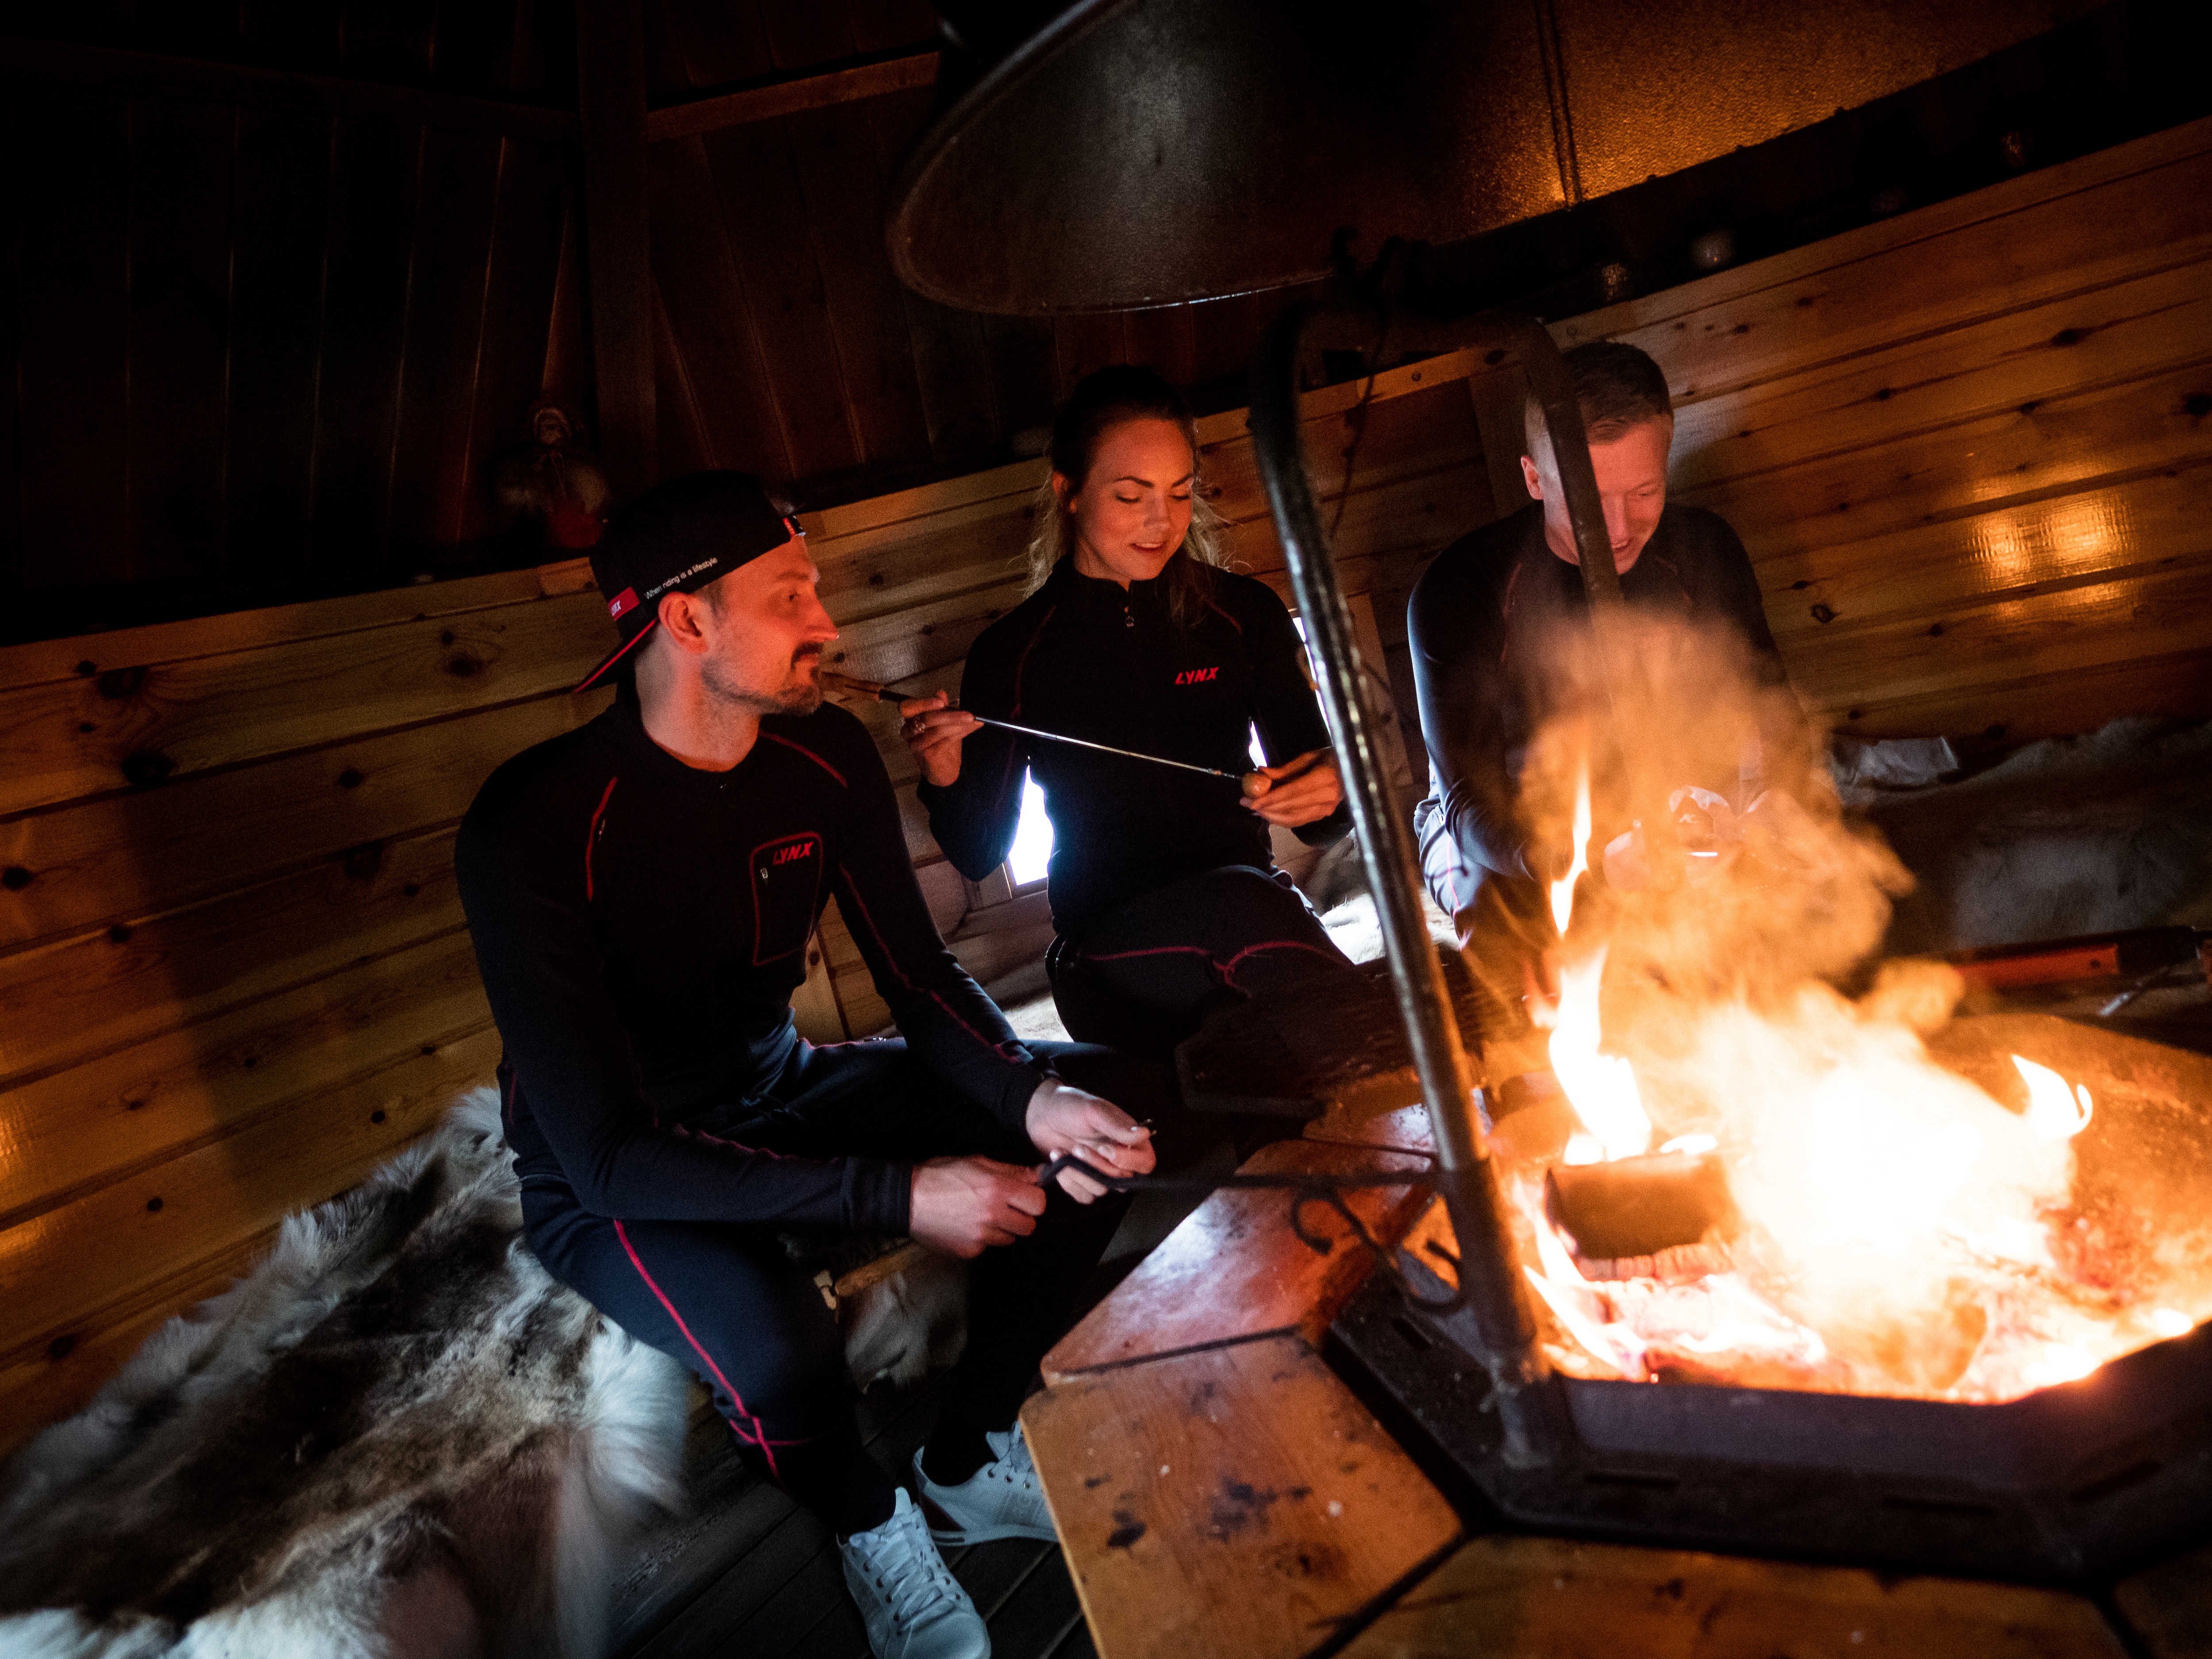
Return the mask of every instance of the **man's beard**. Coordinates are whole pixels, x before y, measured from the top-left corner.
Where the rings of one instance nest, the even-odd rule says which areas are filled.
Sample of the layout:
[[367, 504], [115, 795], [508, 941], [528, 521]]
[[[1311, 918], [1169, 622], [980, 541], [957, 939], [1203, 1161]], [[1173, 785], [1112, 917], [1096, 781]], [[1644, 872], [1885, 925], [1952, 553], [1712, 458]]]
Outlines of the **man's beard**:
[[792, 655], [790, 676], [783, 685], [767, 692], [739, 686], [727, 678], [720, 664], [710, 659], [702, 671], [702, 683], [708, 692], [720, 701], [745, 708], [763, 714], [809, 715], [819, 709], [823, 701], [823, 692], [814, 677], [797, 678], [802, 665], [818, 666], [822, 653], [818, 647], [803, 647]]

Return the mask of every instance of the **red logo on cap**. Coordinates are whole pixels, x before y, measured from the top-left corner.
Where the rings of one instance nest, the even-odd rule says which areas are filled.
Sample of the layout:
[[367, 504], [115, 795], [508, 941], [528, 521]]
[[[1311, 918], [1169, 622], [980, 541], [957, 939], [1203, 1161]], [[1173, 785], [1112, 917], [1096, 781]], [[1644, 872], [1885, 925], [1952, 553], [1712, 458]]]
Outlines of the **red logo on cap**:
[[610, 617], [617, 620], [629, 611], [635, 608], [640, 603], [635, 587], [628, 587], [609, 602]]

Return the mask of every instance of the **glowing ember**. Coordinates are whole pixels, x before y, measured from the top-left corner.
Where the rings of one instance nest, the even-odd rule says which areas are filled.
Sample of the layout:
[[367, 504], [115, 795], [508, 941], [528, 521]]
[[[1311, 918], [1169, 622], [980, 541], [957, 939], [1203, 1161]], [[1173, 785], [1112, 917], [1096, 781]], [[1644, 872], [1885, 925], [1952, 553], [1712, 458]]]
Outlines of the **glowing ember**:
[[2033, 1387], [2041, 1388], [2076, 1380], [2091, 1373], [2102, 1361], [2075, 1347], [2061, 1343], [2047, 1344], [2039, 1355], [2021, 1366], [2021, 1376]]

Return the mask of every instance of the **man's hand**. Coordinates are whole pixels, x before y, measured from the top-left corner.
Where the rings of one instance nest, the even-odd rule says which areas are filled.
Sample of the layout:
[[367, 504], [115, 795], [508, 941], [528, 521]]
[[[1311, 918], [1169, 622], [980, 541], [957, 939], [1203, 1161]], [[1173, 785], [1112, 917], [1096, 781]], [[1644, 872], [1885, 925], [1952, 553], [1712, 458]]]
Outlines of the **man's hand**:
[[1333, 759], [1322, 758], [1329, 751], [1316, 749], [1280, 764], [1262, 769], [1257, 775], [1270, 781], [1264, 793], [1246, 798], [1243, 805], [1270, 823], [1291, 830], [1323, 818], [1334, 812], [1345, 798], [1341, 780]]
[[1607, 843], [1601, 857], [1607, 884], [1617, 890], [1632, 891], [1652, 886], [1703, 885], [1729, 866], [1742, 849], [1743, 834], [1736, 815], [1724, 797], [1698, 787], [1685, 785], [1670, 792], [1669, 810], [1673, 820], [1668, 836], [1656, 845], [1640, 822]]
[[980, 721], [963, 711], [947, 709], [948, 695], [941, 690], [925, 696], [905, 700], [898, 705], [902, 717], [901, 734], [919, 763], [923, 776], [938, 787], [950, 787], [957, 779], [960, 771], [962, 740], [971, 732], [981, 729]]
[[1008, 1244], [1034, 1231], [1048, 1197], [1036, 1182], [1036, 1171], [981, 1157], [935, 1158], [917, 1165], [913, 1171], [908, 1230], [912, 1238], [962, 1259], [972, 1259], [991, 1246]]
[[[1033, 1144], [1049, 1158], [1070, 1152], [1109, 1175], [1142, 1174], [1152, 1170], [1156, 1161], [1149, 1130], [1107, 1100], [1049, 1079], [1034, 1092], [1026, 1108], [1025, 1129]], [[1077, 1170], [1068, 1168], [1057, 1176], [1060, 1187], [1080, 1202], [1090, 1203], [1110, 1190]]]

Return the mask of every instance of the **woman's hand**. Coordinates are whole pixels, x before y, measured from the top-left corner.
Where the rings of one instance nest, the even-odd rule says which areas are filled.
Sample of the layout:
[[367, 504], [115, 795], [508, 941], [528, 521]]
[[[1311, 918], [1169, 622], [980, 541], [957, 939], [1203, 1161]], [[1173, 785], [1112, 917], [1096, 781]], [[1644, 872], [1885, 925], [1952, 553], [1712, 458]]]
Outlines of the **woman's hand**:
[[1271, 823], [1291, 830], [1333, 814], [1344, 799], [1343, 784], [1335, 765], [1326, 750], [1316, 750], [1278, 765], [1263, 769], [1256, 775], [1270, 781], [1264, 793], [1245, 798], [1244, 805]]
[[[1156, 1165], [1150, 1130], [1108, 1101], [1049, 1078], [1034, 1092], [1026, 1107], [1025, 1129], [1033, 1145], [1049, 1158], [1070, 1152], [1103, 1172], [1111, 1175], [1148, 1174]], [[1074, 1170], [1064, 1170], [1057, 1178], [1062, 1188], [1081, 1202], [1089, 1203], [1110, 1190]]]
[[898, 705], [902, 717], [901, 734], [919, 763], [924, 778], [939, 787], [949, 787], [957, 781], [960, 770], [962, 739], [981, 726], [980, 722], [964, 711], [947, 709], [948, 695], [941, 690], [924, 696], [905, 700]]

